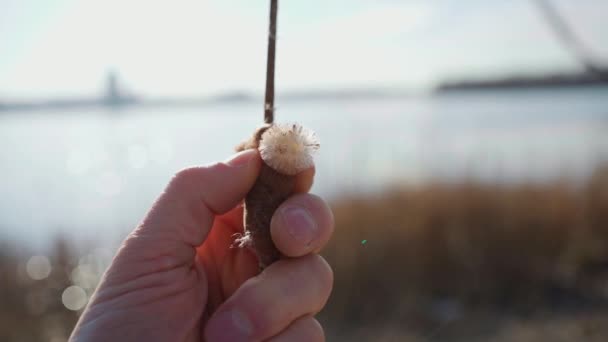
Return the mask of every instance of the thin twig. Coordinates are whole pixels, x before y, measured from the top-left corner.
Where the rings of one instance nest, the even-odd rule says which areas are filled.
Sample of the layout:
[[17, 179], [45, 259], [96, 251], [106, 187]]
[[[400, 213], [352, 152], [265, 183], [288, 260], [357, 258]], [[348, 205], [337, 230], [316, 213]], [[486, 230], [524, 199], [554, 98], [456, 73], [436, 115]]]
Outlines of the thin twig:
[[271, 0], [270, 13], [270, 20], [268, 42], [267, 64], [266, 87], [264, 113], [264, 122], [271, 125], [274, 121], [274, 106], [275, 88], [274, 84], [275, 80], [275, 70], [276, 48], [277, 17], [278, 9], [278, 0]]

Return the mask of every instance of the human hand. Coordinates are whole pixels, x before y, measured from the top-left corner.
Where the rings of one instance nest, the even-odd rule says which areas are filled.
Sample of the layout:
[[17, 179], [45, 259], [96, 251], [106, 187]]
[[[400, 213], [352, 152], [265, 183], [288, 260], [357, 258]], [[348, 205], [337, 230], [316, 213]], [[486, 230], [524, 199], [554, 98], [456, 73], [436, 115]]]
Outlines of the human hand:
[[313, 316], [323, 308], [331, 291], [333, 279], [331, 268], [317, 253], [328, 241], [333, 231], [333, 216], [325, 201], [307, 193], [312, 184], [314, 170], [307, 170], [298, 176], [296, 194], [280, 206], [272, 218], [271, 235], [278, 249], [287, 257], [271, 265], [259, 274], [257, 258], [251, 250], [231, 247], [235, 234], [243, 231], [243, 215], [242, 200], [256, 180], [262, 162], [256, 150], [249, 150], [238, 154], [228, 161], [210, 166], [186, 169], [177, 174], [157, 201], [140, 226], [131, 233], [123, 243], [72, 334], [70, 341], [324, 341], [323, 329]]

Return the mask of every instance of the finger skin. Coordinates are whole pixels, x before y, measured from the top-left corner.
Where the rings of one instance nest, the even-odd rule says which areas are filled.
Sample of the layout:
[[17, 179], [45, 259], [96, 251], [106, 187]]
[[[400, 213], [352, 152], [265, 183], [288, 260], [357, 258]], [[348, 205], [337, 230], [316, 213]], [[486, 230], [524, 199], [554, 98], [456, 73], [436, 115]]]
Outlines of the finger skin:
[[327, 243], [333, 234], [334, 226], [334, 216], [328, 204], [318, 196], [310, 194], [297, 194], [285, 201], [277, 210], [273, 216], [271, 223], [271, 235], [275, 244], [282, 254], [288, 257], [299, 257], [314, 252], [320, 251]]
[[313, 317], [308, 316], [299, 319], [278, 335], [268, 340], [268, 342], [325, 342], [325, 336], [324, 331], [320, 323]]
[[225, 213], [236, 206], [245, 196], [256, 181], [261, 165], [261, 160], [257, 151], [247, 150], [236, 155], [230, 161], [223, 163], [217, 163], [209, 166], [188, 168], [178, 172], [145, 219], [138, 233], [143, 234], [151, 234], [173, 240], [178, 240], [194, 247], [199, 246], [203, 241], [211, 227], [215, 216]]
[[261, 160], [257, 151], [248, 150], [235, 155], [230, 161], [203, 167], [196, 167], [185, 169], [177, 173], [141, 224], [125, 241], [107, 274], [107, 281], [122, 283], [142, 275], [160, 271], [164, 268], [192, 263], [196, 247], [202, 244], [210, 231], [216, 215], [222, 214], [235, 207], [242, 199], [253, 185], [259, 172]]
[[145, 340], [149, 341], [198, 339], [202, 314], [207, 302], [208, 285], [206, 273], [194, 248], [202, 243], [210, 230], [216, 215], [226, 212], [238, 204], [253, 185], [258, 175], [261, 162], [257, 151], [245, 151], [234, 156], [228, 161], [204, 167], [189, 168], [177, 173], [138, 228], [130, 234], [121, 247], [76, 326], [70, 341]]
[[296, 183], [294, 193], [305, 193], [311, 190], [314, 181], [314, 177], [317, 170], [313, 167], [300, 172], [296, 177]]
[[234, 341], [259, 341], [267, 339], [278, 334], [284, 330], [300, 317], [307, 315], [313, 315], [322, 309], [330, 294], [333, 282], [333, 274], [328, 264], [319, 255], [310, 255], [302, 258], [280, 260], [267, 268], [260, 275], [245, 282], [218, 310], [212, 317], [208, 323], [205, 332], [206, 340], [211, 342]]

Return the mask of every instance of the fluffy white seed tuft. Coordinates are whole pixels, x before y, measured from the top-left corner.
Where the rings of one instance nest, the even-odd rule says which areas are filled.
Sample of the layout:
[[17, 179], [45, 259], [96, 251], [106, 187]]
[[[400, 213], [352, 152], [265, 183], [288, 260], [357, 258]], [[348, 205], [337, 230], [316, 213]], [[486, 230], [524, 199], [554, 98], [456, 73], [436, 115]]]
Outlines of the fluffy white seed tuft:
[[320, 147], [318, 140], [314, 132], [308, 130], [297, 124], [275, 124], [264, 133], [261, 138], [259, 149], [262, 158], [267, 165], [279, 172], [286, 175], [294, 175], [313, 166], [314, 163], [312, 154]]
[[231, 247], [231, 248], [236, 247], [241, 248], [245, 248], [245, 247], [249, 248], [253, 247], [253, 239], [251, 235], [250, 231], [246, 231], [242, 234], [240, 233], [235, 234], [232, 236], [236, 239]]

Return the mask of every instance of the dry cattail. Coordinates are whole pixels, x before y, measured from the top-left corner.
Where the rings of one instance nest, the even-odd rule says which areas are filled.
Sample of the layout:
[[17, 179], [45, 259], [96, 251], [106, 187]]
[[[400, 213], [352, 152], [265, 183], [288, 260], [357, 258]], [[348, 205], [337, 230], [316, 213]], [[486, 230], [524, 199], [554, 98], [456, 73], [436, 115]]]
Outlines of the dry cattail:
[[244, 234], [236, 240], [241, 247], [249, 246], [256, 252], [261, 270], [280, 258], [280, 254], [274, 245], [270, 235], [270, 224], [272, 216], [281, 203], [293, 194], [296, 174], [313, 166], [312, 154], [320, 147], [316, 135], [297, 124], [287, 125], [274, 124], [263, 126], [256, 131], [252, 138], [237, 147], [238, 151], [254, 148], [259, 150], [263, 163], [259, 176], [255, 184], [245, 199]]
[[261, 270], [280, 258], [280, 253], [275, 246], [271, 238], [270, 229], [271, 218], [278, 207], [283, 202], [293, 193], [296, 182], [296, 175], [300, 172], [313, 166], [312, 153], [320, 147], [315, 134], [296, 124], [284, 125], [274, 123], [274, 87], [276, 38], [277, 24], [278, 0], [270, 0], [270, 23], [269, 27], [266, 84], [266, 89], [264, 107], [264, 119], [265, 125], [257, 130], [251, 138], [237, 147], [237, 151], [248, 149], [258, 149], [264, 162], [257, 180], [245, 199], [244, 232], [236, 241], [240, 247], [249, 246], [256, 252]]

